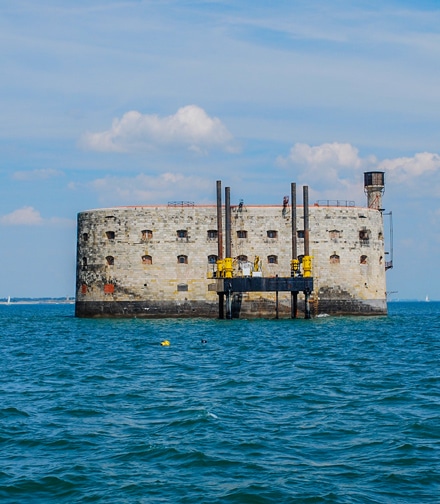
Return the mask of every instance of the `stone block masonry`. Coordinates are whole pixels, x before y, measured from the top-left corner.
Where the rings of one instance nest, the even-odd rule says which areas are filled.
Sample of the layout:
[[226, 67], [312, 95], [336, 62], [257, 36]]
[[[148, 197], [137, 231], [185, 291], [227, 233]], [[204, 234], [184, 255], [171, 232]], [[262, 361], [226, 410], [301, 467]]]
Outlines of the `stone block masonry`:
[[[138, 206], [106, 208], [82, 212], [78, 215], [76, 313], [80, 317], [218, 317], [218, 297], [216, 291], [209, 288], [215, 274], [218, 250], [217, 237], [217, 215], [215, 206]], [[313, 257], [314, 290], [310, 300], [313, 314], [386, 314], [386, 294], [385, 261], [382, 213], [376, 209], [356, 207], [311, 206], [309, 210], [310, 238], [310, 253]], [[231, 234], [231, 247], [234, 260], [234, 275], [247, 275], [253, 268], [257, 256], [263, 277], [290, 277], [291, 243], [291, 227], [290, 212], [276, 205], [234, 207], [232, 211]], [[242, 318], [275, 317], [275, 293], [248, 292], [234, 297], [234, 315]], [[279, 317], [290, 317], [290, 293], [279, 293]], [[302, 208], [297, 208], [298, 256], [302, 254]]]

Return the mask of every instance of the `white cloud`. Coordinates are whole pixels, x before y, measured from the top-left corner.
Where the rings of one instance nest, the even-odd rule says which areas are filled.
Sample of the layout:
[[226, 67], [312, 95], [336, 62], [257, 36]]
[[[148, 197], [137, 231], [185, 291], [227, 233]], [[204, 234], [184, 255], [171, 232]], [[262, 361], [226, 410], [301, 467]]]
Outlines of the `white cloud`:
[[143, 114], [137, 111], [130, 111], [124, 114], [120, 119], [115, 118], [110, 129], [102, 132], [92, 133], [88, 132], [81, 138], [80, 145], [87, 149], [108, 152], [129, 152], [155, 148], [163, 146], [180, 147], [199, 153], [205, 153], [207, 148], [216, 147], [230, 152], [234, 151], [231, 134], [219, 118], [208, 116], [203, 109], [195, 105], [189, 105], [178, 109], [176, 114], [161, 118], [156, 115]]
[[157, 176], [153, 176], [142, 174], [132, 178], [128, 177], [106, 177], [95, 180], [86, 185], [87, 187], [97, 193], [101, 203], [112, 205], [116, 204], [129, 205], [136, 205], [163, 204], [169, 201], [193, 201], [201, 204], [200, 195], [208, 195], [204, 200], [212, 200], [213, 186], [212, 180], [196, 176], [188, 176], [178, 173], [167, 172]]
[[62, 175], [61, 171], [53, 169], [34, 169], [36, 170], [22, 171], [17, 171], [13, 173], [12, 177], [16, 180], [24, 181], [28, 181], [46, 179]]
[[44, 222], [39, 212], [32, 207], [24, 207], [14, 211], [9, 214], [0, 217], [0, 223], [4, 225], [16, 226], [21, 225], [26, 225], [31, 226], [40, 225]]
[[317, 167], [322, 166], [326, 167], [330, 166], [334, 166], [358, 168], [361, 164], [361, 160], [358, 154], [358, 149], [347, 143], [339, 143], [335, 142], [322, 144], [318, 146], [312, 146], [302, 143], [297, 143], [292, 147], [288, 156], [284, 161]]
[[278, 164], [295, 172], [296, 180], [310, 185], [316, 199], [335, 198], [342, 194], [359, 201], [363, 198], [363, 182], [362, 171], [385, 171], [385, 181], [396, 185], [402, 184], [411, 186], [413, 196], [440, 196], [440, 154], [425, 152], [417, 153], [412, 157], [404, 157], [379, 160], [374, 156], [361, 157], [357, 148], [347, 143], [339, 143], [335, 142], [312, 146], [301, 143], [294, 144], [287, 157], [278, 157]]
[[440, 155], [436, 153], [423, 152], [417, 153], [412, 157], [404, 157], [387, 159], [380, 161], [374, 156], [360, 157], [358, 149], [350, 144], [343, 144], [334, 142], [313, 146], [301, 143], [294, 144], [287, 157], [280, 156], [277, 160], [280, 165], [286, 167], [295, 167], [308, 173], [313, 172], [319, 173], [322, 177], [327, 178], [329, 173], [338, 175], [351, 172], [357, 176], [357, 171], [362, 170], [366, 171], [371, 170], [384, 171], [393, 178], [393, 182], [408, 182], [414, 179], [440, 171]]
[[53, 217], [44, 220], [39, 211], [30, 206], [25, 206], [10, 213], [2, 216], [0, 216], [0, 225], [9, 226], [35, 226], [46, 225], [60, 227], [76, 227], [76, 221], [72, 219]]
[[378, 164], [378, 170], [387, 172], [395, 183], [405, 183], [410, 182], [417, 178], [437, 172], [440, 170], [440, 158], [439, 154], [426, 152], [416, 154], [412, 157], [404, 157], [384, 160]]
[[296, 182], [310, 185], [312, 197], [318, 199], [333, 199], [346, 198], [360, 201], [363, 197], [362, 181], [361, 172], [370, 168], [377, 160], [373, 157], [361, 158], [357, 148], [348, 143], [333, 142], [314, 146], [302, 143], [297, 143], [291, 148], [287, 157], [281, 157], [277, 159], [279, 166], [294, 170]]

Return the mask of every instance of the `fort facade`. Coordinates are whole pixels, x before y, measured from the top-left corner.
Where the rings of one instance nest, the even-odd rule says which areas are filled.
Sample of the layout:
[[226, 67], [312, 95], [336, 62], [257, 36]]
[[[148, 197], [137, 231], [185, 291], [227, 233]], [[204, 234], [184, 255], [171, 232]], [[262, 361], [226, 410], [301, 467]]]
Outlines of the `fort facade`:
[[[85, 211], [78, 214], [76, 297], [76, 317], [218, 317], [219, 295], [215, 288], [219, 238], [217, 206], [197, 205], [182, 202], [159, 206], [114, 207]], [[311, 204], [308, 217], [310, 233], [309, 246], [312, 259], [313, 292], [309, 295], [312, 315], [329, 314], [383, 315], [387, 313], [383, 213], [377, 206], [357, 207], [345, 202]], [[234, 277], [258, 275], [268, 278], [291, 277], [292, 209], [283, 205], [259, 206], [241, 204], [231, 208], [230, 243]], [[233, 299], [235, 316], [242, 318], [275, 317], [275, 303], [278, 317], [291, 317], [291, 294], [287, 292], [244, 292]], [[296, 215], [298, 254], [301, 275], [301, 247], [304, 240], [303, 207], [298, 205]], [[299, 292], [298, 307], [303, 310], [304, 295]]]

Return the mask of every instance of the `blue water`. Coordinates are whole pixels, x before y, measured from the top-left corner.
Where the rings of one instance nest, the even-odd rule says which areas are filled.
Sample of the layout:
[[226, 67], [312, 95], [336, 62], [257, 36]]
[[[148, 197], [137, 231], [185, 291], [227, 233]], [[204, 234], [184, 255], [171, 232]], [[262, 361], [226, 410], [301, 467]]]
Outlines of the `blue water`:
[[[440, 303], [390, 303], [388, 318], [326, 318], [290, 321], [146, 320], [75, 320], [72, 305], [0, 305], [0, 502], [5, 503], [303, 503], [438, 503], [440, 494]], [[170, 341], [168, 348], [159, 343], [166, 339]]]

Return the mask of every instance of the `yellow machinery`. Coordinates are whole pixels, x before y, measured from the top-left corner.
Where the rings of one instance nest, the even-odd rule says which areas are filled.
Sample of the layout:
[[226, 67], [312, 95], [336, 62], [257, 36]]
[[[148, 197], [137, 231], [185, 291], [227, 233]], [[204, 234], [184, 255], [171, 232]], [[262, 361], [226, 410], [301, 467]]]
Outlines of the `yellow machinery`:
[[226, 258], [222, 261], [224, 261], [224, 278], [232, 278], [233, 276], [233, 259], [231, 258]]
[[290, 261], [291, 267], [291, 276], [294, 277], [298, 276], [299, 270], [299, 260], [297, 259], [293, 259]]
[[302, 261], [303, 267], [303, 276], [306, 277], [311, 277], [312, 275], [312, 256], [304, 256]]

